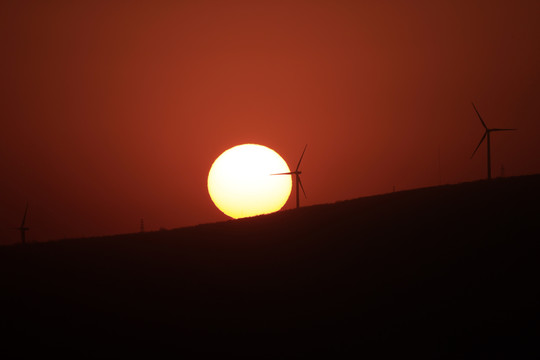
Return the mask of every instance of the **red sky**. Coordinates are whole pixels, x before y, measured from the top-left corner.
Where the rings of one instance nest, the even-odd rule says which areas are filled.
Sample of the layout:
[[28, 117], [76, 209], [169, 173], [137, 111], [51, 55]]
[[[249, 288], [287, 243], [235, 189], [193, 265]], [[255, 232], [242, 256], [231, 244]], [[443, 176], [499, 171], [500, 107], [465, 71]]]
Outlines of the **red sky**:
[[[518, 132], [494, 133], [492, 139], [493, 175], [500, 175], [502, 164], [506, 176], [540, 173], [540, 1], [278, 1], [13, 1], [0, 4], [1, 69], [0, 194], [0, 244], [19, 240], [15, 227], [19, 226], [26, 201], [30, 202], [28, 221], [30, 241], [122, 233], [138, 231], [140, 218], [144, 218], [146, 229], [172, 228], [229, 219], [212, 204], [205, 184], [211, 164], [222, 151], [242, 143], [259, 143], [277, 150], [292, 167], [296, 163], [305, 143], [309, 144], [303, 163], [303, 182], [308, 198], [303, 204], [318, 204], [405, 189], [475, 180], [486, 176], [486, 150], [484, 145], [471, 161], [470, 157], [484, 131], [470, 103], [474, 102], [489, 127], [518, 127]], [[293, 196], [284, 208], [294, 207]]]

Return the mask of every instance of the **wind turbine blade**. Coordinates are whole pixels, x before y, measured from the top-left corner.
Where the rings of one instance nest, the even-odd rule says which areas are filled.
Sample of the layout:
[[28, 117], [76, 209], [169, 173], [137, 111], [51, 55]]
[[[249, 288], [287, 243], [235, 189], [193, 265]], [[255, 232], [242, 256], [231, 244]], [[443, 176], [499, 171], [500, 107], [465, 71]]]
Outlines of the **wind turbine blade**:
[[478, 116], [482, 124], [486, 130], [488, 129], [481, 116], [475, 106], [473, 102], [472, 105]]
[[28, 203], [27, 202], [24, 214], [21, 225], [21, 228], [23, 228], [25, 223], [25, 221], [27, 214], [28, 207]]
[[300, 159], [298, 163], [295, 171], [299, 171], [298, 170], [300, 166], [300, 164], [302, 160], [307, 147], [307, 144], [306, 144]]
[[301, 179], [299, 175], [297, 175], [298, 180], [298, 184], [299, 184], [302, 191], [305, 197], [306, 199], [307, 197], [307, 196], [305, 192], [302, 184]]
[[295, 173], [292, 172], [289, 172], [285, 173], [280, 173], [270, 174], [271, 176], [276, 175], [291, 175]]
[[518, 129], [512, 128], [502, 128], [504, 129], [498, 128], [494, 128], [496, 129], [490, 129], [490, 131], [513, 131]]
[[472, 158], [477, 151], [480, 146], [486, 137], [487, 135], [487, 131], [486, 131], [480, 141], [478, 145], [471, 156], [471, 160]]

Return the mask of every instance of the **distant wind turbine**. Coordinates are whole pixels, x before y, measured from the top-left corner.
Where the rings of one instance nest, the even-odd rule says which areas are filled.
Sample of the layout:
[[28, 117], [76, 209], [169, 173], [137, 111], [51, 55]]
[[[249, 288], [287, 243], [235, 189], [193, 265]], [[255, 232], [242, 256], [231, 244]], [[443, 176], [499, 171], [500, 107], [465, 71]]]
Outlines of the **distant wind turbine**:
[[25, 232], [29, 230], [29, 228], [25, 226], [25, 224], [27, 213], [28, 208], [28, 204], [27, 202], [24, 214], [22, 219], [21, 226], [16, 230], [19, 230], [21, 234], [21, 240], [22, 244], [25, 244], [26, 236]]
[[518, 130], [513, 128], [511, 129], [492, 128], [492, 129], [488, 128], [482, 118], [475, 106], [472, 102], [473, 107], [479, 118], [482, 124], [485, 129], [485, 132], [479, 143], [471, 156], [471, 160], [484, 140], [487, 136], [487, 170], [488, 180], [491, 180], [491, 156], [490, 151], [491, 153], [490, 142], [490, 133], [498, 131], [511, 131]]
[[284, 173], [270, 174], [273, 175], [295, 175], [296, 177], [296, 207], [298, 208], [300, 207], [300, 203], [299, 188], [301, 188], [304, 195], [307, 198], [303, 187], [301, 182], [300, 175], [302, 173], [299, 169], [302, 160], [307, 147], [307, 144], [306, 144], [302, 154], [295, 170], [295, 171]]

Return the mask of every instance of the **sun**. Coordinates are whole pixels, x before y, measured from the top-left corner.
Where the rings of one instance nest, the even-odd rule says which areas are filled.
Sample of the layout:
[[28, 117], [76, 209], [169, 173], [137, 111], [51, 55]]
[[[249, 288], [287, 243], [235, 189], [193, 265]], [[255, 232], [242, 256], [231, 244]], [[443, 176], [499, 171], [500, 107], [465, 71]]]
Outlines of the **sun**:
[[270, 174], [290, 172], [288, 165], [277, 152], [265, 146], [254, 144], [243, 144], [231, 148], [222, 153], [214, 162], [209, 172], [207, 185], [210, 196], [215, 205], [225, 214], [235, 219], [271, 213], [280, 210], [287, 201], [292, 189], [292, 181], [290, 176], [274, 176]]

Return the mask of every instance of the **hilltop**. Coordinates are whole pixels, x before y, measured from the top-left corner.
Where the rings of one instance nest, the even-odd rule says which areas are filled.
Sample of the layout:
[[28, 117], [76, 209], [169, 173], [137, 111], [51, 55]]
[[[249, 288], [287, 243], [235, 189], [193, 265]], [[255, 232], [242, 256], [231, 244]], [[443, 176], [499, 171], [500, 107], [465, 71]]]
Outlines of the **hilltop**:
[[0, 247], [1, 323], [3, 350], [14, 355], [70, 354], [79, 357], [174, 354], [181, 356], [214, 355], [279, 358], [321, 354], [387, 355], [392, 354], [456, 358], [510, 357], [538, 358], [539, 293], [536, 284], [540, 274], [539, 247], [539, 227], [540, 174], [405, 191], [286, 211], [257, 217], [166, 231]]

